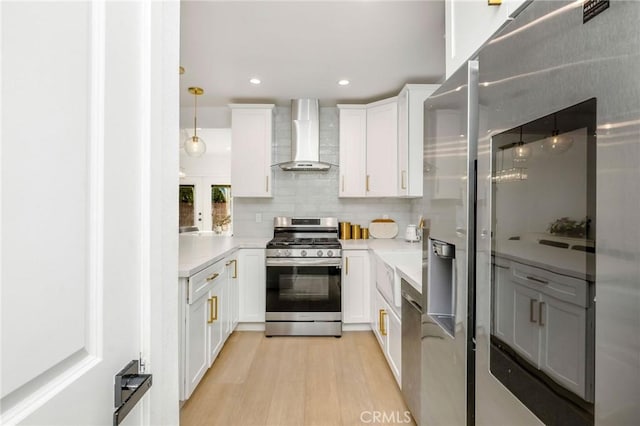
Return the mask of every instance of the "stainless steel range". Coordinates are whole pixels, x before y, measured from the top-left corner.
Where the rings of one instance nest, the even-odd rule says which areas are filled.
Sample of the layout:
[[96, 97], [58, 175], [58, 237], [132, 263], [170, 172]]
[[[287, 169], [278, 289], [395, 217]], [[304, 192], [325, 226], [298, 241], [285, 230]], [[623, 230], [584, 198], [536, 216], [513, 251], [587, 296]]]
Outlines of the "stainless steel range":
[[274, 222], [274, 238], [267, 244], [266, 257], [267, 278], [266, 283], [266, 321], [265, 332], [266, 336], [285, 335], [320, 335], [341, 336], [341, 246], [338, 240], [338, 218], [305, 218], [275, 217]]

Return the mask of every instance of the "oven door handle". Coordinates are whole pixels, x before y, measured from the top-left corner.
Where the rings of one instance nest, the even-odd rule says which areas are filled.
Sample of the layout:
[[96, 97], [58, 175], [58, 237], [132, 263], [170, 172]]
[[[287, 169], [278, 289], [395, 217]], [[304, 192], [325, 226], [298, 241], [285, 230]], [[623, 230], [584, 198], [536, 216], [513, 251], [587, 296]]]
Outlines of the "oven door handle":
[[289, 258], [266, 258], [266, 266], [332, 266], [341, 267], [341, 258], [297, 258], [293, 259]]

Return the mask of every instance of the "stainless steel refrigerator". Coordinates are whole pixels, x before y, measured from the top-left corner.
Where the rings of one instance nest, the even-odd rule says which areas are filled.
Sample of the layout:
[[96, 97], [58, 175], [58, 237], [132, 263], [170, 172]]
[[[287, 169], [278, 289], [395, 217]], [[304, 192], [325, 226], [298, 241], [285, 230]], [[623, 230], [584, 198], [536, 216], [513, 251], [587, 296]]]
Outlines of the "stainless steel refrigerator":
[[[640, 195], [640, 2], [628, 1], [532, 1], [519, 11], [517, 15], [482, 47], [474, 61], [461, 68], [425, 102], [425, 195], [419, 207], [427, 219], [430, 238], [424, 238], [423, 256], [429, 259], [423, 271], [423, 293], [435, 304], [423, 315], [421, 424], [538, 425], [614, 425], [637, 424], [640, 414]], [[469, 70], [478, 67], [477, 83]]]
[[479, 54], [479, 116], [476, 283], [476, 425], [512, 424], [612, 425], [637, 424], [640, 414], [640, 231], [640, 192], [637, 187], [640, 170], [640, 3], [631, 1], [534, 1], [482, 48]]

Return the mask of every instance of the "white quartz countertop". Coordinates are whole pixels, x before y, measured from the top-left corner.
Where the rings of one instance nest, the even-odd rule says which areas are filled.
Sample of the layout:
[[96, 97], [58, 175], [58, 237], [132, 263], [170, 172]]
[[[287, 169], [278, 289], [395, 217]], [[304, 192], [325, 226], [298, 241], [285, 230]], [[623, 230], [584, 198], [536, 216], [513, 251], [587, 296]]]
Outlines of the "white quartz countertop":
[[593, 269], [595, 262], [593, 258], [594, 254], [580, 251], [543, 245], [533, 242], [513, 240], [507, 241], [500, 241], [496, 248], [494, 255], [511, 260], [533, 266], [548, 270], [556, 273], [590, 281], [595, 281]]
[[340, 240], [343, 250], [366, 250], [370, 249], [375, 251], [380, 250], [388, 250], [407, 251], [416, 250], [421, 251], [422, 247], [422, 242], [408, 242], [403, 239], [397, 238], [395, 239], [359, 239], [355, 240], [351, 239], [347, 240]]
[[257, 238], [235, 237], [218, 236], [210, 233], [184, 233], [179, 236], [179, 277], [188, 277], [200, 271], [214, 263], [222, 259], [240, 248], [265, 248], [267, 242], [272, 238]]

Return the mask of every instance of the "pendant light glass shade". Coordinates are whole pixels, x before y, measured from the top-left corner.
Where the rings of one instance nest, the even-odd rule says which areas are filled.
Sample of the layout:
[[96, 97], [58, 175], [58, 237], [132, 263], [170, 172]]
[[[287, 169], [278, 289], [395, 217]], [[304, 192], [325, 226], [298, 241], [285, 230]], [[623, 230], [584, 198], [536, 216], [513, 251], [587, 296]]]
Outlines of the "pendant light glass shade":
[[522, 163], [527, 161], [531, 154], [531, 148], [529, 145], [525, 144], [522, 138], [522, 127], [520, 127], [520, 138], [513, 148], [512, 155], [513, 161], [517, 163]]
[[554, 129], [551, 136], [544, 139], [542, 143], [542, 149], [547, 152], [554, 154], [560, 154], [565, 152], [569, 150], [573, 143], [573, 138], [565, 135], [561, 135], [559, 130], [557, 126], [557, 121], [555, 113], [554, 116]]
[[203, 139], [197, 136], [197, 97], [203, 94], [204, 90], [198, 87], [189, 87], [188, 92], [194, 95], [194, 129], [193, 136], [186, 139], [183, 144], [186, 153], [190, 156], [195, 157], [199, 157], [203, 155], [206, 151], [206, 145]]
[[189, 156], [195, 157], [199, 157], [203, 155], [206, 151], [206, 145], [202, 139], [196, 135], [185, 140], [183, 144], [184, 149]]
[[530, 157], [531, 153], [531, 148], [522, 142], [521, 142], [513, 148], [513, 160], [516, 162], [524, 162]]
[[546, 138], [542, 143], [542, 150], [555, 154], [563, 153], [569, 150], [573, 143], [573, 138], [565, 135], [560, 135], [556, 129], [551, 137]]

